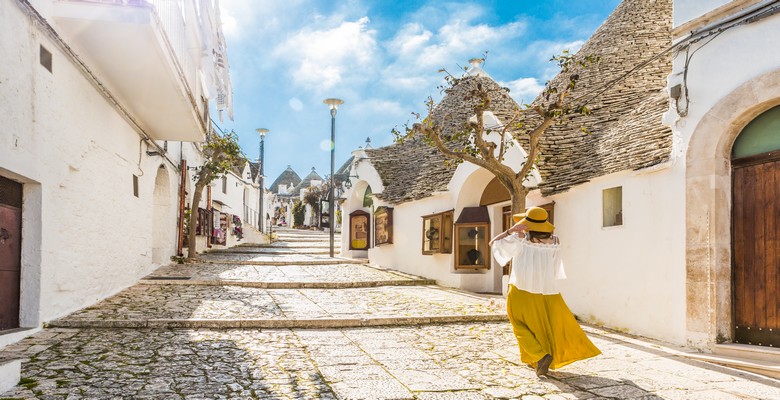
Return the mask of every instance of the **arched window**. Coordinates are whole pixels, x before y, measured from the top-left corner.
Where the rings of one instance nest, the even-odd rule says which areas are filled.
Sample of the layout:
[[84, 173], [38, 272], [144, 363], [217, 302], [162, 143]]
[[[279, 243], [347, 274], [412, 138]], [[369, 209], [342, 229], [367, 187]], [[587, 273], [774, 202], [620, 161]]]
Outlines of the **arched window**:
[[752, 121], [744, 128], [735, 141], [732, 150], [732, 159], [738, 159], [765, 153], [776, 150], [780, 150], [780, 106], [777, 106], [761, 114]]
[[368, 186], [364, 194], [363, 201], [363, 207], [372, 207], [373, 203], [372, 190], [370, 186]]

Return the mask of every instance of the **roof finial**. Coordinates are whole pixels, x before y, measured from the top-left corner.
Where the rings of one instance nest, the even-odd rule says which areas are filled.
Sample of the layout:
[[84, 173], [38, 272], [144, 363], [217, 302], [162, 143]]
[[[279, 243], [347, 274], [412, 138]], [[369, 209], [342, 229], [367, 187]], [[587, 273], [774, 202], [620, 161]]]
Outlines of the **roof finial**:
[[483, 58], [473, 58], [468, 61], [471, 66], [468, 70], [463, 76], [477, 76], [490, 77], [481, 67], [486, 59]]
[[371, 141], [370, 137], [367, 137], [365, 142], [366, 144], [365, 143], [365, 148], [368, 149], [372, 148], [371, 143], [370, 145]]

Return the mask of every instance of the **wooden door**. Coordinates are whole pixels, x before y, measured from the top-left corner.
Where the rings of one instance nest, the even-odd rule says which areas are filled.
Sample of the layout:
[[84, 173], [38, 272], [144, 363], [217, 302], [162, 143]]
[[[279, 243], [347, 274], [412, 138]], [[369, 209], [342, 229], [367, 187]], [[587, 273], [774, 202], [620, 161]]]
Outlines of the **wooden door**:
[[19, 327], [20, 285], [21, 266], [22, 190], [22, 184], [0, 177], [0, 330], [10, 329]]
[[733, 174], [733, 210], [732, 214], [733, 244], [733, 257], [732, 280], [735, 342], [763, 346], [780, 346], [780, 277], [778, 273], [780, 265], [780, 160], [775, 157], [763, 160], [752, 157], [751, 160], [735, 160]]

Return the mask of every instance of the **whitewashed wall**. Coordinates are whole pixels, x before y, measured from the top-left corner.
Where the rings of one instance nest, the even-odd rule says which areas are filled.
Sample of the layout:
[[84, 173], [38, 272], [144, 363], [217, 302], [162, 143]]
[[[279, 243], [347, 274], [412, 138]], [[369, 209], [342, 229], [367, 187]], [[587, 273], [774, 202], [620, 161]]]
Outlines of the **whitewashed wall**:
[[[0, 113], [6, 116], [0, 135], [0, 175], [24, 183], [22, 275], [20, 322], [22, 327], [32, 327], [94, 303], [127, 287], [162, 264], [167, 264], [176, 251], [180, 176], [177, 167], [181, 158], [187, 159], [190, 166], [197, 166], [200, 159], [192, 144], [168, 142], [167, 157], [147, 154], [147, 150], [153, 150], [71, 61], [24, 15], [14, 1], [0, 0], [0, 25], [6, 34], [0, 35], [0, 53], [7, 57], [0, 67]], [[38, 63], [40, 44], [53, 54], [52, 73]], [[243, 198], [241, 194], [225, 201], [238, 210], [242, 208]], [[32, 2], [44, 16], [48, 14], [50, 1]], [[138, 198], [133, 193], [133, 175], [138, 176]], [[188, 180], [190, 196], [194, 185]]]
[[[698, 348], [712, 350], [717, 340], [729, 340], [733, 331], [731, 281], [731, 179], [730, 156], [734, 139], [751, 120], [764, 111], [780, 104], [780, 54], [769, 49], [775, 48], [780, 28], [780, 16], [772, 15], [756, 22], [740, 25], [723, 31], [711, 40], [706, 40], [693, 45], [690, 52], [694, 54], [688, 63], [687, 82], [683, 80], [686, 52], [676, 54], [668, 84], [670, 88], [679, 85], [687, 89], [689, 101], [683, 96], [678, 100], [673, 100], [664, 121], [679, 139], [685, 174], [686, 239], [687, 251], [685, 266], [688, 272], [686, 332], [688, 344]], [[720, 19], [728, 18], [739, 12], [740, 7], [728, 8], [753, 3], [746, 1], [734, 1], [719, 10]], [[692, 21], [701, 29], [708, 20], [695, 17]], [[684, 8], [690, 0], [675, 2], [675, 8]], [[675, 40], [684, 40], [689, 32], [679, 32]]]
[[673, 8], [673, 26], [677, 27], [685, 23], [697, 18], [702, 15], [712, 11], [728, 3], [745, 3], [748, 1], [738, 0], [675, 0]]
[[[177, 176], [174, 166], [156, 157], [146, 156], [147, 147], [140, 138], [62, 53], [35, 28], [12, 1], [1, 2], [0, 25], [14, 35], [0, 35], [0, 53], [7, 56], [0, 70], [0, 98], [0, 113], [6, 116], [0, 136], [0, 174], [25, 183], [22, 276], [22, 326], [33, 326], [95, 302], [124, 288], [154, 269], [152, 234], [154, 222], [153, 195], [158, 172], [164, 174], [161, 183], [175, 197]], [[170, 208], [161, 214], [166, 222], [160, 235], [166, 237], [175, 236], [175, 201], [170, 201]], [[52, 74], [38, 63], [39, 44], [44, 45], [53, 55], [53, 70]], [[133, 195], [133, 175], [139, 176], [139, 198]]]
[[[438, 284], [478, 292], [501, 292], [501, 267], [496, 265], [486, 270], [467, 271], [463, 270], [456, 271], [454, 267], [454, 254], [422, 255], [422, 216], [450, 210], [454, 210], [454, 221], [458, 218], [464, 207], [478, 207], [484, 189], [494, 177], [491, 173], [472, 164], [464, 163], [459, 165], [445, 192], [435, 194], [427, 198], [395, 205], [385, 203], [375, 198], [373, 207], [386, 206], [393, 207], [393, 243], [373, 247], [366, 251], [349, 251], [349, 228], [342, 229], [342, 254], [353, 257], [368, 257], [371, 263], [436, 280]], [[358, 209], [371, 213], [370, 209], [362, 207], [363, 197], [366, 187], [370, 185], [373, 193], [381, 193], [384, 189], [380, 177], [370, 164], [364, 161], [357, 164], [356, 171], [361, 180], [353, 183], [353, 187], [345, 193], [344, 214], [344, 226], [348, 227], [348, 214]], [[492, 233], [496, 234], [501, 231], [501, 204], [489, 207]], [[519, 164], [524, 157], [516, 146], [507, 157], [507, 163]], [[371, 223], [373, 242], [373, 213]], [[360, 159], [361, 155], [359, 150], [355, 157]]]
[[[558, 195], [543, 199], [536, 190], [528, 199], [528, 206], [541, 205], [555, 200], [554, 216], [555, 232], [561, 240], [564, 262], [568, 278], [560, 282], [561, 292], [572, 311], [586, 321], [628, 332], [682, 344], [685, 340], [685, 220], [684, 169], [679, 163], [657, 172], [622, 172], [599, 178]], [[623, 226], [602, 227], [602, 190], [622, 186]]]
[[[687, 105], [687, 116], [681, 119], [672, 112], [667, 121], [686, 142], [690, 139], [691, 134], [705, 114], [711, 110], [715, 104], [746, 82], [762, 75], [780, 68], [780, 52], [770, 51], [776, 47], [780, 25], [780, 18], [774, 16], [758, 22], [725, 31], [697, 51], [690, 61], [687, 84], [689, 95], [694, 101]], [[673, 72], [669, 78], [669, 87], [682, 83], [685, 58], [685, 54], [681, 53], [673, 60]]]

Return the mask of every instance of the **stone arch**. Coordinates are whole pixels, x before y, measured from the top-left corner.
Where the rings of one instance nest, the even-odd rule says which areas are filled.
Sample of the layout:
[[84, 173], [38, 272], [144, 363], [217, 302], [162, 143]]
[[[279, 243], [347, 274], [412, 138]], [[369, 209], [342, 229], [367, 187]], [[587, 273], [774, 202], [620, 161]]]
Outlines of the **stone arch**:
[[780, 70], [776, 70], [749, 80], [719, 100], [701, 119], [694, 129], [689, 141], [685, 159], [686, 213], [686, 290], [687, 304], [686, 315], [688, 340], [690, 344], [701, 347], [732, 339], [731, 258], [731, 149], [736, 138], [745, 126], [756, 117], [765, 111], [780, 104]]
[[172, 201], [170, 186], [170, 175], [164, 165], [157, 169], [157, 174], [155, 178], [155, 184], [153, 193], [151, 230], [152, 232], [152, 262], [156, 264], [163, 264], [168, 260], [169, 254], [173, 244], [173, 234], [169, 228], [171, 219]]

